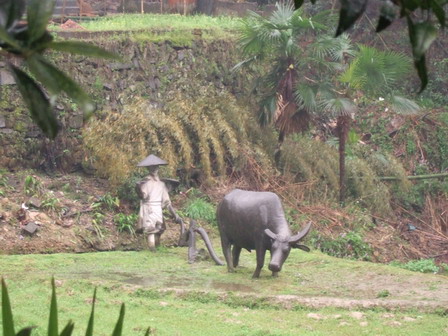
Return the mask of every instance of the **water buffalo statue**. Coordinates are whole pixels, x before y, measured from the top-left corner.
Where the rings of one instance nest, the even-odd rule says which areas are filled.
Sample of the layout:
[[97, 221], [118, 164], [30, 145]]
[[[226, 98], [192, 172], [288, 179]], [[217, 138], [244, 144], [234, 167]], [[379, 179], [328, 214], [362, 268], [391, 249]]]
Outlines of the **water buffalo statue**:
[[[228, 271], [233, 272], [239, 261], [241, 249], [245, 248], [250, 252], [252, 248], [256, 250], [257, 265], [252, 278], [258, 278], [264, 264], [265, 254], [268, 249], [271, 253], [271, 258], [269, 266], [273, 276], [277, 276], [290, 252], [291, 248], [299, 248], [309, 252], [309, 247], [299, 244], [300, 240], [304, 238], [310, 230], [311, 222], [298, 234], [293, 235], [286, 220], [281, 202], [278, 196], [271, 192], [258, 192], [235, 189], [227, 194], [219, 204], [217, 210], [217, 217], [223, 252], [226, 260]], [[232, 256], [230, 250], [233, 244]]]

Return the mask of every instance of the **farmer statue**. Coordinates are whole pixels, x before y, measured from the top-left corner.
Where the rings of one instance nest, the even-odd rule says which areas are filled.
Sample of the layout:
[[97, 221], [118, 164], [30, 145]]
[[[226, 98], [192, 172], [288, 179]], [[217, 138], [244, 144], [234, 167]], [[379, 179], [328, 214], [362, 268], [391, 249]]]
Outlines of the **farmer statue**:
[[137, 193], [141, 199], [138, 219], [137, 230], [142, 231], [147, 237], [148, 247], [153, 252], [159, 244], [161, 236], [166, 228], [163, 217], [163, 209], [167, 208], [177, 223], [181, 224], [181, 232], [184, 231], [182, 220], [177, 214], [172, 206], [168, 192], [168, 187], [164, 180], [159, 179], [158, 172], [159, 166], [163, 165], [167, 165], [167, 162], [154, 155], [151, 154], [137, 165], [139, 167], [147, 167], [149, 172], [147, 176], [137, 183], [136, 188]]

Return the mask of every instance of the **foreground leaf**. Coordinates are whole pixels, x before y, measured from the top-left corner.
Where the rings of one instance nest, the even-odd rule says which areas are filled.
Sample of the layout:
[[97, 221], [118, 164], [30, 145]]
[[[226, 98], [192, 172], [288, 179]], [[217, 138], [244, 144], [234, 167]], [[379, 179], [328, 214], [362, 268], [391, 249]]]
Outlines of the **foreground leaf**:
[[88, 325], [85, 336], [93, 336], [94, 315], [94, 314], [96, 298], [96, 288], [95, 288], [93, 297], [91, 314], [88, 322]]
[[[446, 25], [446, 16], [445, 11], [441, 4], [439, 4], [438, 0], [435, 0], [431, 1], [431, 7], [443, 29]], [[443, 5], [447, 4], [446, 3], [446, 0], [445, 2]]]
[[124, 302], [121, 306], [119, 317], [119, 318], [115, 326], [112, 336], [121, 336], [122, 334], [123, 324], [125, 312], [125, 307]]
[[14, 49], [19, 49], [20, 47], [16, 40], [10, 36], [6, 30], [2, 27], [0, 25], [0, 41], [9, 44], [9, 46], [16, 48]]
[[0, 27], [8, 28], [14, 25], [18, 21], [20, 20], [24, 12], [25, 8], [25, 0], [15, 0], [13, 1], [0, 1]]
[[73, 332], [74, 328], [74, 323], [71, 321], [69, 321], [63, 330], [60, 334], [59, 336], [71, 336]]
[[2, 316], [3, 332], [3, 336], [15, 336], [13, 319], [11, 307], [8, 293], [7, 289], [6, 284], [3, 278], [2, 279]]
[[426, 52], [437, 37], [437, 29], [429, 22], [424, 22], [420, 23], [414, 24], [413, 35], [414, 33], [412, 46], [413, 48], [413, 54], [416, 59], [420, 59]]
[[34, 55], [26, 61], [32, 74], [46, 87], [54, 94], [59, 94], [64, 91], [69, 97], [75, 101], [84, 112], [86, 119], [94, 111], [95, 107], [91, 99], [77, 83], [63, 72], [39, 55]]
[[57, 135], [58, 127], [57, 121], [52, 111], [48, 100], [37, 84], [26, 73], [11, 64], [10, 66], [16, 81], [17, 86], [25, 102], [30, 110], [32, 118], [45, 134], [51, 138], [53, 138]]
[[50, 312], [48, 328], [48, 336], [58, 336], [58, 319], [57, 302], [56, 297], [55, 282], [53, 277], [52, 279], [52, 295], [51, 299]]
[[67, 52], [73, 54], [78, 54], [82, 55], [102, 58], [113, 59], [120, 59], [120, 56], [114, 53], [112, 53], [94, 45], [88, 43], [77, 41], [62, 41], [60, 42], [52, 42], [47, 45], [48, 48], [59, 51], [63, 52]]
[[46, 31], [47, 25], [53, 13], [55, 2], [55, 0], [29, 0], [28, 3], [27, 15], [29, 38], [29, 44], [41, 38]]
[[380, 16], [376, 30], [377, 33], [380, 32], [390, 26], [392, 23], [396, 18], [396, 11], [394, 5], [390, 0], [385, 0], [387, 1], [384, 1], [382, 6], [380, 10]]
[[418, 60], [414, 61], [414, 65], [417, 70], [417, 72], [421, 82], [420, 90], [419, 93], [421, 93], [426, 87], [428, 83], [428, 79], [425, 56], [423, 56]]
[[356, 21], [363, 13], [365, 9], [367, 4], [367, 0], [340, 0], [341, 5], [339, 23], [336, 32], [336, 37], [338, 36], [351, 27]]
[[33, 327], [26, 327], [28, 328], [24, 328], [19, 331], [15, 336], [30, 336], [32, 331], [35, 328]]

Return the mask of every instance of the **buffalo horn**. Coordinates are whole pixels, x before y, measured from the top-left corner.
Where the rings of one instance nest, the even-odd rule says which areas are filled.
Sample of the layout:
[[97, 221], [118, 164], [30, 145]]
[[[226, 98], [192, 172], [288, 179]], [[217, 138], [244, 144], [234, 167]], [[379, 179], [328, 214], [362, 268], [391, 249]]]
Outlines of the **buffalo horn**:
[[311, 222], [308, 222], [307, 226], [300, 232], [298, 234], [294, 235], [289, 239], [289, 243], [291, 244], [295, 244], [296, 243], [302, 239], [309, 233], [311, 226]]
[[264, 231], [268, 237], [269, 236], [272, 239], [276, 239], [276, 236], [278, 236], [269, 229], [265, 229], [265, 231]]

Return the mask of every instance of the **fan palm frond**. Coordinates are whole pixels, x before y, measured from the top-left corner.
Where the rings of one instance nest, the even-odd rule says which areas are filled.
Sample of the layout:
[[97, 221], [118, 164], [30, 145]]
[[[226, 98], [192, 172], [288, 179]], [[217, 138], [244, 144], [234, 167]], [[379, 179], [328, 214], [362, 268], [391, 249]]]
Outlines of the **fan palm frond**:
[[370, 47], [360, 45], [359, 52], [344, 74], [340, 78], [340, 80], [347, 83], [352, 87], [362, 90], [371, 95], [390, 91], [399, 79], [403, 78], [408, 73], [411, 68], [410, 60], [405, 55], [391, 51], [383, 51]]
[[317, 98], [317, 94], [318, 90], [317, 85], [313, 84], [301, 83], [296, 86], [295, 93], [295, 100], [297, 104], [300, 108], [304, 108], [312, 112], [316, 110], [318, 106]]
[[[322, 30], [327, 31], [331, 28], [332, 29], [337, 26], [338, 16], [333, 14], [330, 10], [324, 10], [320, 11], [316, 14], [310, 17], [310, 20], [315, 30]], [[330, 35], [335, 35], [331, 33], [330, 33]]]
[[238, 71], [240, 68], [245, 67], [246, 67], [251, 64], [258, 60], [256, 56], [253, 56], [238, 63], [234, 66], [231, 68], [231, 72]]
[[272, 123], [277, 107], [277, 94], [273, 95], [267, 96], [260, 101], [259, 106], [260, 106], [258, 114], [258, 121], [261, 126], [266, 126]]
[[285, 1], [277, 2], [275, 5], [276, 9], [271, 15], [268, 20], [273, 24], [282, 27], [286, 28], [290, 26], [291, 20], [293, 16], [294, 12], [294, 4], [293, 2], [288, 0], [289, 1]]
[[244, 56], [249, 56], [261, 55], [265, 50], [265, 41], [260, 38], [259, 29], [260, 31], [260, 25], [255, 18], [250, 17], [242, 21], [242, 25], [240, 26], [238, 42], [237, 42]]
[[329, 35], [324, 35], [318, 38], [311, 46], [312, 50], [312, 55], [317, 58], [322, 60], [328, 58], [333, 61], [337, 62], [341, 62], [348, 56], [354, 56], [355, 52], [352, 46], [350, 38], [347, 34], [343, 34], [339, 37], [335, 38]]
[[391, 106], [394, 111], [400, 114], [407, 115], [417, 114], [420, 110], [420, 107], [415, 101], [399, 96], [394, 95], [390, 97]]
[[333, 97], [335, 98], [325, 99], [321, 100], [321, 105], [324, 110], [328, 112], [332, 113], [332, 115], [336, 117], [345, 116], [350, 116], [356, 112], [356, 105], [354, 105], [352, 101], [346, 98], [342, 97]]

